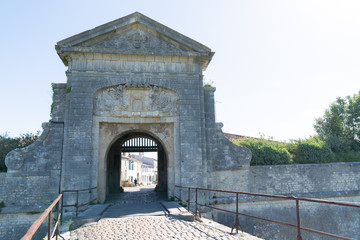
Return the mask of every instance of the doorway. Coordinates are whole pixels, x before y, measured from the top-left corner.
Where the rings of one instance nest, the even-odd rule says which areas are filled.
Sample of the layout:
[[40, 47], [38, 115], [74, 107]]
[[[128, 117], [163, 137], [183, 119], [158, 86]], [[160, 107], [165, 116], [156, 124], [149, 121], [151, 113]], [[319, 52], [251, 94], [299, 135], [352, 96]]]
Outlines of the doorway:
[[[131, 132], [123, 135], [112, 144], [108, 152], [106, 160], [107, 162], [107, 174], [106, 195], [122, 192], [124, 188], [140, 186], [145, 186], [154, 184], [154, 190], [158, 192], [166, 192], [168, 187], [167, 184], [167, 155], [164, 148], [159, 140], [147, 133], [139, 132]], [[151, 152], [153, 157], [148, 157]]]

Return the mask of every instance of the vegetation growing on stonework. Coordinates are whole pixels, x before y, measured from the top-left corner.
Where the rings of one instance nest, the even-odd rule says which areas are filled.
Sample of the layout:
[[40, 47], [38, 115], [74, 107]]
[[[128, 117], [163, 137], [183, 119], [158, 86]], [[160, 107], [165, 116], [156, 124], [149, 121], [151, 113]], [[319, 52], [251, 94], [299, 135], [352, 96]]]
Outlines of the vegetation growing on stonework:
[[71, 86], [68, 86], [66, 89], [65, 93], [67, 94], [71, 92]]
[[67, 65], [68, 67], [68, 60], [64, 57], [63, 56], [62, 60], [66, 67]]
[[215, 84], [214, 81], [210, 80], [208, 80], [204, 78], [203, 82], [203, 86], [206, 87], [214, 87]]
[[22, 148], [27, 146], [31, 144], [37, 140], [39, 136], [39, 131], [36, 135], [31, 133], [22, 134], [18, 137], [13, 138], [5, 134], [0, 135], [0, 172], [6, 172], [7, 170], [6, 166], [5, 165], [5, 158], [8, 153], [13, 150], [17, 148]]
[[235, 144], [248, 147], [252, 152], [253, 156], [250, 165], [265, 165], [295, 163], [301, 164], [308, 163], [350, 162], [360, 162], [360, 92], [352, 96], [348, 96], [344, 98], [338, 98], [331, 104], [322, 117], [316, 119], [314, 126], [317, 135], [306, 139], [292, 140], [289, 142], [277, 142], [272, 139], [265, 139], [262, 135], [261, 139], [251, 138], [233, 140]]

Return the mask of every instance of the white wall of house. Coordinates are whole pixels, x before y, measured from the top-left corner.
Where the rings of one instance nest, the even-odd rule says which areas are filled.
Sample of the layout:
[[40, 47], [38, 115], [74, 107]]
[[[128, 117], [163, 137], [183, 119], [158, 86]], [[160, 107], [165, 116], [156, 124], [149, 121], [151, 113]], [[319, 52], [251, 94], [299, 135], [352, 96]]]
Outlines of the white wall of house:
[[144, 163], [140, 160], [134, 158], [133, 155], [129, 154], [124, 154], [126, 155], [122, 155], [121, 162], [121, 182], [128, 180], [130, 182], [134, 182], [135, 178], [139, 184], [142, 183], [145, 185], [156, 184], [157, 180], [157, 162], [154, 158], [153, 165]]

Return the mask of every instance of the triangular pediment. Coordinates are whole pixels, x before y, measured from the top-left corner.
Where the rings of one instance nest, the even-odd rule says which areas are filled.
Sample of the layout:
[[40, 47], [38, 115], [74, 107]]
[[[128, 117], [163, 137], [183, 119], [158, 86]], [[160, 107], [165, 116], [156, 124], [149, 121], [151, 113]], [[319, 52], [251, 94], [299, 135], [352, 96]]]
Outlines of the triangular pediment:
[[207, 47], [169, 28], [135, 11], [135, 13], [100, 26], [88, 31], [76, 35], [61, 41], [57, 43], [56, 48], [59, 55], [62, 58], [72, 52], [84, 52], [120, 54], [165, 55], [188, 56], [201, 57], [204, 69], [210, 61], [214, 53]]
[[196, 53], [196, 51], [190, 47], [180, 43], [142, 24], [138, 23], [135, 23], [109, 33], [105, 34], [80, 43], [74, 46], [102, 49], [102, 48], [109, 49], [149, 51], [186, 52], [192, 52]]

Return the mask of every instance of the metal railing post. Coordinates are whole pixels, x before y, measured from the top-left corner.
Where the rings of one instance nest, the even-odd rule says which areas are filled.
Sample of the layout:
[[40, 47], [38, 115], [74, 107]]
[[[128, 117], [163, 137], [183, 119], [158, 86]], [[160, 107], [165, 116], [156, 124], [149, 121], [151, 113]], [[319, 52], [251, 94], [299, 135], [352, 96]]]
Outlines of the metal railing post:
[[60, 220], [61, 226], [63, 223], [63, 212], [64, 198], [64, 192], [62, 192], [63, 195], [61, 199], [61, 212], [60, 210], [61, 214]]
[[51, 210], [48, 215], [48, 236], [47, 234], [49, 240], [51, 237]]
[[190, 188], [188, 188], [188, 211], [190, 211]]
[[79, 192], [80, 191], [76, 190], [76, 216], [78, 216], [78, 196]]
[[[57, 214], [56, 221], [58, 224], [59, 218], [59, 210], [60, 204], [61, 203], [57, 202]], [[57, 224], [56, 228], [55, 231], [56, 240], [58, 239], [58, 237], [57, 239], [58, 235], [60, 235], [59, 225]]]
[[[239, 213], [238, 208], [238, 193], [236, 193], [236, 223], [234, 224], [239, 224], [239, 220], [238, 213]], [[236, 233], [238, 233], [238, 228], [236, 228]]]
[[198, 202], [197, 199], [198, 201], [198, 188], [194, 188], [196, 189], [196, 197], [195, 202], [196, 206], [195, 211], [195, 216], [199, 215], [198, 214], [198, 204], [197, 206]]
[[296, 200], [296, 204], [297, 220], [297, 227], [298, 231], [297, 240], [302, 240], [301, 233], [300, 219], [299, 208], [299, 201], [296, 197], [295, 200]]
[[239, 218], [238, 203], [239, 205], [238, 194], [240, 193], [236, 193], [236, 216], [235, 223], [232, 229], [231, 230], [231, 235], [233, 232], [234, 228], [236, 229], [236, 233], [238, 233], [238, 228], [240, 227], [243, 233], [243, 230], [239, 222]]

